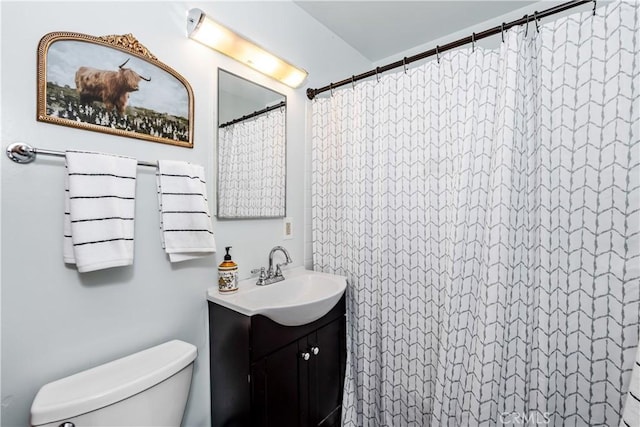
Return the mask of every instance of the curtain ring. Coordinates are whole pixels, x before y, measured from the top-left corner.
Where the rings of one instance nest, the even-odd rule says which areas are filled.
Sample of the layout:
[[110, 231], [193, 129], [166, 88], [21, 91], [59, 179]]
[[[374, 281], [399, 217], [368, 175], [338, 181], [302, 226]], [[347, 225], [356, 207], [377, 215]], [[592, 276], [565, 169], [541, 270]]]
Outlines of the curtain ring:
[[593, 10], [592, 12], [594, 17], [596, 14], [597, 0], [593, 0]]
[[378, 83], [380, 81], [379, 74], [379, 68], [381, 67], [376, 67], [375, 72], [376, 70], [376, 77]]
[[528, 36], [529, 20], [529, 15], [527, 15], [529, 14], [525, 15], [526, 19], [525, 38]]
[[437, 44], [435, 50], [436, 52], [437, 62], [439, 65], [440, 61], [439, 51], [439, 47]]
[[472, 35], [472, 53], [475, 52], [475, 42], [476, 44], [475, 36], [475, 32], [473, 32]]
[[333, 83], [330, 83], [330, 96], [333, 97]]
[[504, 28], [505, 24], [504, 21], [501, 25], [501, 35], [502, 41], [504, 44]]
[[537, 15], [538, 13], [538, 11], [534, 11], [534, 16], [536, 28], [536, 32], [539, 33], [539, 19]]
[[355, 89], [355, 77], [353, 74], [351, 80], [352, 85], [352, 89], [356, 90]]
[[403, 60], [403, 64], [404, 72], [406, 75], [407, 71], [407, 67], [406, 63], [407, 57], [404, 57]]

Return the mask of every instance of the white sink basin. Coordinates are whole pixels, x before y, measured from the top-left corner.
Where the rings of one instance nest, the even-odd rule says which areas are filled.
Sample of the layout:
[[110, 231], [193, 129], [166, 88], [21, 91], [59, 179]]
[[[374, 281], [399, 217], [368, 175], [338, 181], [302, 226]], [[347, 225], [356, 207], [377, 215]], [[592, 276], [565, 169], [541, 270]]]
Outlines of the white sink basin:
[[329, 312], [341, 298], [345, 291], [347, 283], [345, 277], [336, 275], [311, 271], [301, 267], [282, 271], [286, 280], [263, 286], [256, 286], [256, 277], [239, 282], [239, 290], [232, 294], [220, 294], [217, 288], [210, 288], [207, 292], [208, 300], [245, 315], [250, 316], [259, 314], [265, 316], [278, 323], [287, 326], [294, 326], [306, 324], [315, 321]]

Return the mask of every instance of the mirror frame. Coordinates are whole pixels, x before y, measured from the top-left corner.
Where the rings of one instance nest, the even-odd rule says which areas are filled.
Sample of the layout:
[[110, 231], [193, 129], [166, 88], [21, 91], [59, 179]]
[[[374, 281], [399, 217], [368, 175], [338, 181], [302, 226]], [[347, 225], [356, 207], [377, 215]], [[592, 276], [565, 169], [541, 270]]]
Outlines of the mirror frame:
[[[217, 69], [217, 106], [216, 129], [216, 147], [215, 154], [216, 176], [216, 218], [220, 220], [235, 220], [268, 219], [278, 219], [287, 217], [287, 207], [288, 189], [287, 185], [288, 175], [288, 165], [287, 158], [288, 152], [287, 148], [288, 142], [288, 108], [287, 95], [281, 93], [273, 89], [253, 81], [247, 78], [219, 67]], [[221, 71], [226, 73], [232, 76], [280, 95], [284, 98], [285, 105], [284, 130], [285, 139], [284, 154], [284, 211], [282, 215], [274, 216], [219, 216], [220, 184], [220, 119], [220, 75]]]

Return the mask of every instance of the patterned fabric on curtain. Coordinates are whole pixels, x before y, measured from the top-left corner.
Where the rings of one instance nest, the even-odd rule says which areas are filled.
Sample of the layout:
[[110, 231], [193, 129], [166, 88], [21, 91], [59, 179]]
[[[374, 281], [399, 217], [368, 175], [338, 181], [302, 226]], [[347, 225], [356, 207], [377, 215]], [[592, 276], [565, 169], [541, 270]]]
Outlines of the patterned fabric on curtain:
[[551, 424], [555, 426], [618, 425], [640, 334], [640, 132], [640, 75], [639, 12], [637, 3], [613, 3], [592, 13], [574, 14], [540, 26], [509, 30], [499, 50], [459, 50], [415, 68], [351, 86], [313, 104], [312, 200], [314, 267], [319, 270], [348, 276], [348, 360], [342, 418], [345, 426], [474, 426]]
[[285, 216], [285, 109], [277, 109], [253, 119], [244, 121], [219, 129], [218, 158], [219, 173], [218, 194], [218, 216], [231, 217], [268, 217]]

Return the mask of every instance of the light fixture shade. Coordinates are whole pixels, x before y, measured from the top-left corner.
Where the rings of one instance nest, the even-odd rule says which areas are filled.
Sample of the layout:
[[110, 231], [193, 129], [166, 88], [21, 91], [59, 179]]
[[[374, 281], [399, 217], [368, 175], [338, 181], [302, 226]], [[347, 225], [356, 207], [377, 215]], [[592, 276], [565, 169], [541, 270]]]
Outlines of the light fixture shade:
[[293, 88], [299, 87], [309, 74], [304, 70], [296, 67], [269, 52], [252, 42], [246, 39], [208, 17], [202, 10], [195, 8], [188, 11], [187, 28], [188, 37], [222, 53], [244, 64]]

